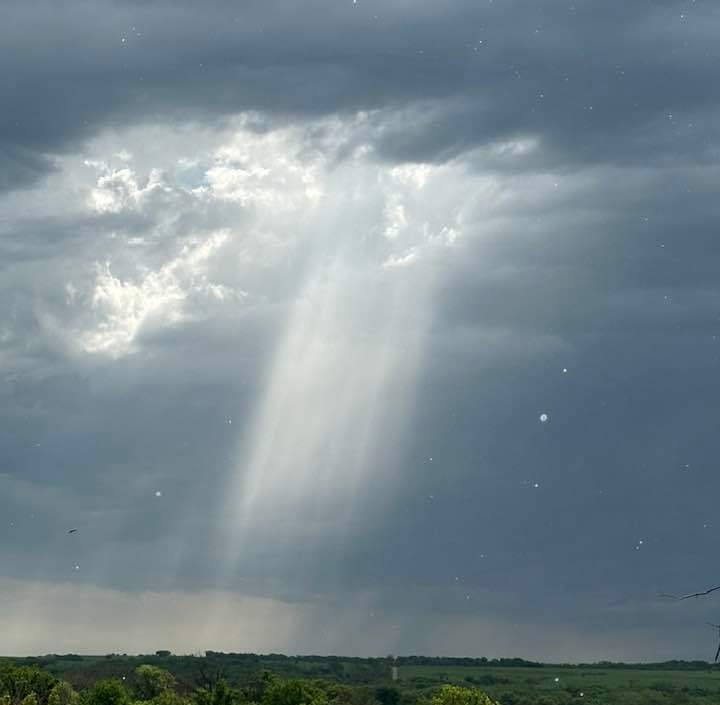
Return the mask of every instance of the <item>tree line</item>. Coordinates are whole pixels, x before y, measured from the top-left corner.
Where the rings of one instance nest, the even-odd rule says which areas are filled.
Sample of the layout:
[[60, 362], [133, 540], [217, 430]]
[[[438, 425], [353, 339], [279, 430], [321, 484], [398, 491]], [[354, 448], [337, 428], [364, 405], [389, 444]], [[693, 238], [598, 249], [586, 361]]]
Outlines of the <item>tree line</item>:
[[[0, 667], [0, 705], [410, 705], [402, 702], [402, 692], [391, 686], [381, 686], [373, 689], [331, 682], [296, 679], [280, 679], [267, 670], [257, 674], [238, 687], [231, 687], [219, 671], [201, 671], [198, 675], [200, 685], [187, 694], [171, 673], [155, 665], [145, 664], [139, 666], [127, 677], [101, 680], [84, 689], [75, 690], [71, 684], [37, 667], [5, 664]], [[422, 703], [416, 701], [413, 705], [497, 705], [482, 690], [451, 685], [444, 685]]]

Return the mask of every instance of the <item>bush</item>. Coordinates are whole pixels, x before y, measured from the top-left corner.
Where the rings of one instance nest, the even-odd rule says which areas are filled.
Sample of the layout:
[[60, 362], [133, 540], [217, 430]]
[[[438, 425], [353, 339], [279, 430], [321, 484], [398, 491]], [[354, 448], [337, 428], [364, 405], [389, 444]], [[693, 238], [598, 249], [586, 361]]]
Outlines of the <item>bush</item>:
[[375, 689], [375, 698], [383, 705], [398, 705], [400, 698], [400, 692], [397, 688], [389, 686], [383, 686]]
[[215, 686], [209, 689], [203, 688], [196, 690], [193, 696], [193, 702], [197, 705], [237, 705], [241, 700], [239, 693], [228, 685], [226, 681], [221, 678]]
[[316, 686], [309, 682], [297, 680], [282, 682], [277, 682], [271, 685], [266, 692], [261, 705], [327, 705], [328, 702], [326, 694]]
[[156, 666], [147, 665], [142, 665], [135, 669], [133, 681], [133, 689], [137, 698], [144, 701], [151, 700], [172, 689], [175, 683], [173, 675], [167, 671]]
[[120, 680], [110, 680], [100, 681], [92, 688], [85, 693], [85, 705], [131, 705], [131, 699], [129, 694]]
[[59, 681], [52, 689], [48, 697], [48, 705], [78, 705], [79, 697], [70, 684], [64, 681]]
[[245, 685], [241, 691], [244, 700], [253, 703], [258, 703], [262, 701], [271, 685], [277, 681], [273, 673], [267, 670], [264, 670], [259, 673], [255, 673]]
[[57, 683], [57, 679], [35, 667], [22, 666], [18, 667], [10, 665], [3, 667], [0, 671], [0, 696], [7, 696], [10, 705], [20, 705], [27, 698], [31, 699], [24, 705], [31, 705], [32, 700], [40, 705], [47, 705], [49, 695]]
[[445, 685], [440, 690], [432, 699], [431, 704], [434, 705], [498, 705], [484, 693], [477, 689], [470, 689], [452, 685]]

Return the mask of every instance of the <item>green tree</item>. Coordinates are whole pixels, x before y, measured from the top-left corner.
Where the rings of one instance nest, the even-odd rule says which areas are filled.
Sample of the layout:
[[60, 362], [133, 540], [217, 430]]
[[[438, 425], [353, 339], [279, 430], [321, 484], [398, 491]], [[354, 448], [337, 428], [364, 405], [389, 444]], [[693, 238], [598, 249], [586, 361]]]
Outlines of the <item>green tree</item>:
[[398, 705], [401, 694], [397, 688], [390, 686], [380, 686], [375, 691], [375, 698], [383, 705]]
[[259, 673], [255, 674], [242, 689], [242, 699], [251, 703], [260, 703], [263, 699], [267, 691], [277, 680], [274, 674], [270, 671], [265, 669]]
[[85, 692], [85, 705], [131, 705], [131, 700], [130, 695], [120, 680], [112, 680], [106, 680], [97, 682], [90, 690]]
[[38, 700], [37, 693], [31, 692], [22, 699], [20, 705], [39, 705]]
[[327, 697], [323, 691], [311, 683], [299, 680], [290, 680], [292, 681], [278, 682], [274, 683], [268, 688], [262, 701], [262, 705], [327, 705], [328, 701]]
[[188, 705], [188, 700], [174, 691], [169, 689], [164, 691], [149, 701], [144, 701], [150, 705]]
[[337, 683], [330, 683], [324, 689], [329, 701], [329, 705], [379, 705], [378, 701], [369, 689], [364, 687], [351, 686]]
[[338, 657], [332, 656], [327, 659], [327, 668], [330, 673], [337, 678], [341, 678], [344, 674], [345, 669], [343, 663]]
[[493, 701], [484, 693], [477, 689], [471, 689], [453, 685], [445, 685], [440, 690], [431, 700], [431, 705], [498, 705]]
[[172, 674], [167, 671], [156, 666], [146, 664], [140, 666], [134, 671], [133, 688], [135, 696], [142, 701], [152, 700], [174, 687], [175, 680]]
[[11, 705], [19, 705], [27, 696], [34, 695], [39, 705], [46, 705], [49, 695], [57, 680], [49, 674], [35, 667], [7, 665], [0, 668], [0, 695], [7, 695]]
[[238, 705], [241, 701], [240, 695], [237, 690], [231, 688], [224, 679], [220, 679], [212, 688], [198, 688], [193, 695], [193, 701], [195, 705]]
[[59, 681], [51, 690], [48, 697], [48, 705], [78, 705], [79, 697], [70, 684], [64, 681]]

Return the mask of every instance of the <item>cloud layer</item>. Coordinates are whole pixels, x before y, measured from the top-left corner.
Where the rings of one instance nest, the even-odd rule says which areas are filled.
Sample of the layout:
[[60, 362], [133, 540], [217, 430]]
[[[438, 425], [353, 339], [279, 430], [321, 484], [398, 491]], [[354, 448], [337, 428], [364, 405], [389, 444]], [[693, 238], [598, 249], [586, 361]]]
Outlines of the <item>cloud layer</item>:
[[[3, 628], [5, 651], [123, 651], [157, 647], [386, 653], [392, 651], [589, 659], [705, 657], [702, 605], [664, 605], [655, 595], [701, 588], [718, 580], [713, 567], [718, 340], [717, 154], [716, 9], [701, 2], [602, 3], [430, 2], [264, 3], [84, 3], [10, 3], [0, 33], [0, 88], [9, 99], [0, 119], [0, 568], [10, 606], [46, 604], [27, 632], [14, 617]], [[104, 647], [88, 622], [58, 637], [76, 617], [58, 606], [82, 591], [118, 637]], [[129, 606], [136, 595], [176, 596], [185, 614], [211, 604], [199, 623], [181, 626], [171, 608], [133, 619]], [[249, 625], [241, 644], [222, 630], [231, 613]], [[325, 642], [318, 636], [330, 622], [340, 625]], [[267, 621], [280, 625], [269, 641], [263, 631]]]

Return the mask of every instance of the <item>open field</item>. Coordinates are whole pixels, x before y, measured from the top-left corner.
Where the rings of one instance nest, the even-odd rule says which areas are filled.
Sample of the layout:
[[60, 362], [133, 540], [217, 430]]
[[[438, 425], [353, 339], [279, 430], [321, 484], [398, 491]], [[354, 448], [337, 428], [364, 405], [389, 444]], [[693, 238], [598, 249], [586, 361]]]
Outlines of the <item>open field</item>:
[[647, 703], [720, 703], [720, 670], [646, 670], [629, 667], [608, 669], [547, 666], [540, 668], [521, 668], [408, 666], [400, 669], [399, 674], [402, 686], [431, 687], [441, 682], [449, 682], [479, 687], [490, 695], [509, 705], [516, 701], [511, 696], [550, 696], [549, 702], [576, 702], [579, 697], [583, 702], [600, 703], [630, 702]]

